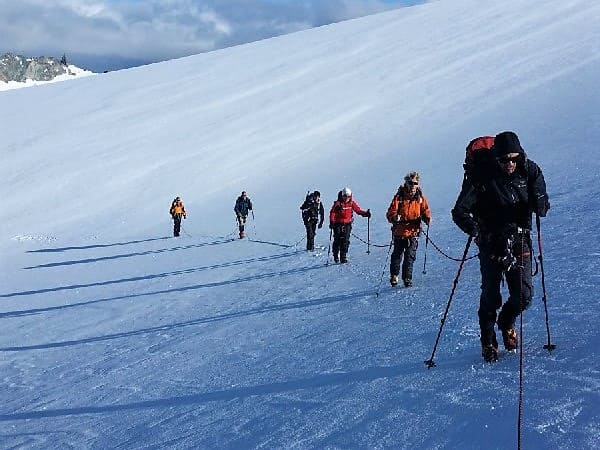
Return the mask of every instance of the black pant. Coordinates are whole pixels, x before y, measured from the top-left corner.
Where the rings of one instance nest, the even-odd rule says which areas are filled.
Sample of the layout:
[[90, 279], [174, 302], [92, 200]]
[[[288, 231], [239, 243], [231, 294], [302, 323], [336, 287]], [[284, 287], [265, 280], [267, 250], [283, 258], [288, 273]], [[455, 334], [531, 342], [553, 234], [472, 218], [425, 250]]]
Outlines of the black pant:
[[[528, 307], [531, 301], [533, 294], [532, 275], [531, 244], [528, 236], [519, 242], [519, 237], [516, 240], [511, 253], [516, 257], [516, 262], [508, 271], [504, 272], [505, 268], [495, 255], [486, 252], [485, 248], [481, 248], [479, 257], [482, 280], [480, 302], [478, 313], [481, 335], [481, 341], [483, 345], [496, 344], [494, 327], [496, 322], [496, 311], [501, 307], [497, 322], [499, 330], [507, 330], [513, 327], [517, 316]], [[503, 272], [509, 293], [507, 301], [502, 306], [502, 299], [500, 288]]]
[[317, 223], [316, 220], [312, 220], [308, 219], [310, 220], [305, 220], [304, 223], [306, 230], [307, 237], [306, 250], [310, 250], [310, 251], [314, 250], [314, 239], [315, 239]]
[[247, 216], [243, 216], [239, 215], [237, 217], [239, 232], [244, 232]]
[[173, 235], [177, 238], [180, 234], [180, 230], [182, 218], [182, 214], [174, 214], [173, 217], [174, 222]]
[[399, 237], [394, 237], [394, 249], [391, 256], [390, 271], [390, 275], [398, 275], [400, 272], [400, 267], [403, 257], [404, 259], [402, 265], [402, 280], [412, 279], [413, 266], [416, 259], [418, 244], [418, 238], [416, 237], [405, 238]]
[[352, 225], [350, 224], [334, 224], [333, 233], [334, 238], [332, 247], [334, 259], [337, 262], [340, 258], [343, 262], [347, 259], [347, 255], [349, 246], [349, 241], [351, 233]]

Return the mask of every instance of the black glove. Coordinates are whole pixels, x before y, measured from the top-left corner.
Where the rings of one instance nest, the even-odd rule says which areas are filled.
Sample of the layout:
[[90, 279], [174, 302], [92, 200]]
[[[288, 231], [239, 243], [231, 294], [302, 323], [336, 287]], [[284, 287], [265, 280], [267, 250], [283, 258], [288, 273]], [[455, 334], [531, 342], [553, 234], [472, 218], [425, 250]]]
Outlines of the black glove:
[[537, 213], [539, 217], [545, 217], [550, 206], [548, 199], [546, 195], [541, 195], [543, 196], [539, 196], [536, 200], [536, 213]]
[[430, 218], [428, 217], [424, 217], [423, 220], [428, 227], [430, 224]]
[[329, 229], [333, 230], [334, 229], [334, 225], [331, 221], [329, 224]]
[[479, 234], [479, 230], [477, 226], [474, 226], [470, 232], [469, 231], [469, 235], [473, 238], [477, 238]]
[[472, 230], [469, 233], [469, 235], [477, 245], [479, 245], [481, 238], [479, 232], [479, 230], [477, 226], [474, 226]]
[[369, 208], [364, 215], [365, 217], [370, 218], [371, 218], [371, 213]]
[[320, 222], [318, 225], [318, 229], [321, 229], [323, 225], [323, 222]]

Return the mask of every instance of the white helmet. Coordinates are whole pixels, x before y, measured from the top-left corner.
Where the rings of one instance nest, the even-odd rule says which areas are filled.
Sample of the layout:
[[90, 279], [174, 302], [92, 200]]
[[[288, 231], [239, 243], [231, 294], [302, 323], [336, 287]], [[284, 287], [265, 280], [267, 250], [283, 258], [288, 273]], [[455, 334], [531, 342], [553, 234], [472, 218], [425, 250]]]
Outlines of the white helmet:
[[351, 189], [349, 187], [345, 187], [342, 191], [342, 196], [349, 197], [352, 195]]

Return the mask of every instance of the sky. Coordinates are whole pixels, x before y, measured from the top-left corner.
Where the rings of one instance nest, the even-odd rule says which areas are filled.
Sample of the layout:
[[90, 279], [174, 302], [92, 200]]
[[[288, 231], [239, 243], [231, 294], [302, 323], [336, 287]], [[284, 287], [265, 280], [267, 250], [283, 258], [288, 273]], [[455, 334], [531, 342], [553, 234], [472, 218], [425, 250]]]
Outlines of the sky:
[[[0, 93], [0, 122], [3, 126], [0, 173], [0, 442], [6, 448], [341, 449], [517, 449], [519, 424], [523, 449], [595, 449], [600, 440], [599, 305], [600, 242], [599, 143], [600, 2], [548, 0], [542, 9], [529, 0], [513, 0], [510, 7], [478, 0], [447, 0], [402, 9], [187, 58]], [[542, 243], [545, 291], [539, 273], [534, 278], [534, 298], [519, 327], [523, 346], [518, 353], [501, 352], [497, 364], [482, 362], [477, 319], [480, 278], [477, 258], [466, 262], [455, 287], [458, 262], [468, 238], [451, 222], [450, 211], [461, 187], [465, 146], [473, 137], [515, 130], [529, 157], [543, 169], [552, 207], [532, 241]], [[419, 171], [421, 186], [432, 211], [429, 246], [421, 236], [411, 289], [393, 288], [388, 284], [390, 228], [384, 213], [406, 172]], [[327, 227], [317, 231], [318, 252], [306, 252], [300, 206], [307, 191], [319, 189], [328, 212], [339, 190], [348, 185], [360, 207], [372, 210], [372, 219], [354, 218], [348, 265], [333, 264]], [[235, 239], [234, 201], [244, 189], [255, 205], [243, 240]], [[174, 196], [181, 196], [187, 211], [181, 238], [173, 239], [169, 208]], [[471, 23], [495, 24], [485, 33], [472, 33]], [[440, 332], [442, 315], [455, 286], [447, 318]], [[440, 331], [432, 369], [425, 368]], [[542, 347], [549, 341], [557, 347], [551, 354]]]
[[118, 69], [200, 53], [363, 16], [424, 1], [410, 0], [205, 0], [58, 0], [49, 2], [45, 0], [0, 0], [0, 53], [10, 52], [30, 56], [54, 56], [59, 58], [65, 53], [73, 64], [97, 72]]

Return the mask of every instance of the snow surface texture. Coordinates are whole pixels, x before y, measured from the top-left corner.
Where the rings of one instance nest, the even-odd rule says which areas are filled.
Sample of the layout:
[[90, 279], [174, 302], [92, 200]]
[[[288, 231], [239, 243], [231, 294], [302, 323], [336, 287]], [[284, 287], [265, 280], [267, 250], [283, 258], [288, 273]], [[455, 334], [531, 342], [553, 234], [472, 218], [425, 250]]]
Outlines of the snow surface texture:
[[[553, 208], [542, 224], [551, 337], [557, 348], [551, 355], [541, 347], [547, 342], [539, 275], [533, 305], [524, 315], [523, 449], [592, 449], [600, 440], [598, 347], [599, 224], [600, 60], [600, 3], [583, 0], [495, 2], [439, 1], [206, 54], [118, 72], [0, 94], [1, 151], [0, 286], [0, 372], [1, 376], [0, 439], [4, 448], [516, 448], [520, 354], [503, 354], [498, 364], [483, 364], [478, 337], [479, 270], [476, 259], [465, 264], [431, 369], [426, 368], [458, 266], [428, 245], [426, 274], [422, 273], [425, 243], [422, 237], [412, 289], [388, 287], [387, 246], [391, 237], [384, 212], [406, 171], [418, 170], [433, 213], [430, 238], [451, 257], [461, 256], [467, 238], [452, 224], [449, 213], [460, 187], [465, 144], [474, 136], [516, 130], [529, 156], [544, 169]], [[316, 256], [305, 252], [299, 208], [307, 189], [320, 189], [328, 211], [338, 190], [348, 184], [362, 208], [372, 208], [370, 254], [366, 254], [367, 220], [357, 216], [347, 265], [327, 264], [328, 229], [318, 231]], [[236, 241], [233, 202], [246, 189], [256, 206], [247, 227], [249, 239]], [[170, 201], [179, 194], [188, 212], [181, 239], [171, 238]]]

